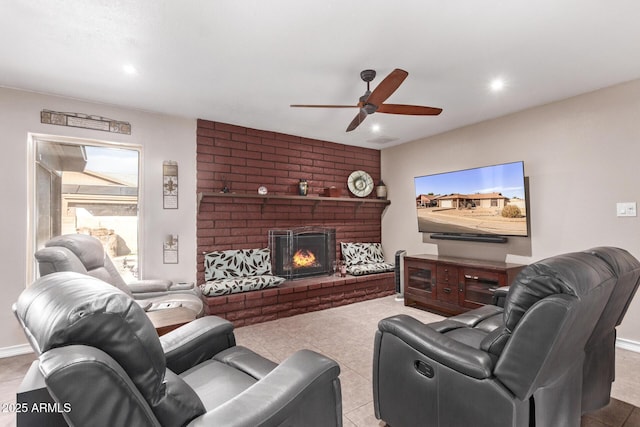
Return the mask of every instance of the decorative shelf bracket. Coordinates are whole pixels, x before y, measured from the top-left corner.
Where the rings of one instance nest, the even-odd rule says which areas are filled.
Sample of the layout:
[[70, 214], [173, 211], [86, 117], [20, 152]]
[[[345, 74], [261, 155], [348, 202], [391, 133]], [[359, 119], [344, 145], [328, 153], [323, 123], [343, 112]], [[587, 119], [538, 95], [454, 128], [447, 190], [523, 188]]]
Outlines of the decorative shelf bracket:
[[197, 194], [197, 211], [199, 214], [200, 210], [200, 205], [202, 201], [204, 194], [205, 193], [199, 192]]
[[312, 215], [315, 215], [316, 208], [321, 204], [321, 202], [320, 200], [316, 200], [312, 207], [312, 212], [311, 210]]

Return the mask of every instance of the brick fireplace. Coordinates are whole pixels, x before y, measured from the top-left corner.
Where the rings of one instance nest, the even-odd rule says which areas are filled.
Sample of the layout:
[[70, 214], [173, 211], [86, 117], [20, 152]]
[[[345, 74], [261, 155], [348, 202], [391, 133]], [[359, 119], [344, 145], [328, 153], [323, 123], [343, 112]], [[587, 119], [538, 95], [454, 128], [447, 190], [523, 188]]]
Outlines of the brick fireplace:
[[[380, 151], [374, 150], [199, 119], [197, 125], [197, 192], [207, 194], [220, 193], [225, 186], [229, 191], [224, 197], [205, 196], [200, 200], [197, 222], [198, 284], [204, 283], [203, 253], [215, 250], [269, 247], [269, 229], [294, 229], [311, 225], [315, 227], [335, 229], [334, 254], [339, 259], [339, 243], [343, 241], [358, 242], [381, 242], [381, 218], [386, 205], [378, 203], [348, 203], [327, 197], [317, 200], [327, 187], [335, 187], [341, 191], [341, 197], [348, 198], [347, 179], [350, 173], [356, 170], [363, 170], [370, 174], [375, 183], [380, 180]], [[226, 302], [216, 301], [216, 307], [231, 304], [229, 300], [239, 308], [238, 300], [252, 303], [238, 310], [248, 310], [261, 295], [231, 295]], [[309, 185], [308, 197], [285, 197], [298, 195], [298, 184], [301, 179], [306, 179]], [[279, 297], [278, 292], [283, 291], [283, 299], [291, 300], [292, 296], [286, 294], [292, 285], [288, 283], [283, 289], [272, 289], [267, 298]], [[258, 197], [257, 189], [261, 186], [267, 187], [269, 195], [281, 195], [285, 198], [270, 198]], [[393, 293], [377, 285], [369, 293], [358, 298], [381, 296], [380, 292]], [[355, 291], [355, 282], [364, 291], [366, 284], [359, 278], [350, 285], [348, 280], [342, 285], [349, 285], [348, 296]], [[236, 313], [236, 324], [244, 324], [245, 315]], [[297, 282], [307, 283], [315, 289], [316, 285], [306, 279]], [[308, 310], [323, 308], [310, 303]]]

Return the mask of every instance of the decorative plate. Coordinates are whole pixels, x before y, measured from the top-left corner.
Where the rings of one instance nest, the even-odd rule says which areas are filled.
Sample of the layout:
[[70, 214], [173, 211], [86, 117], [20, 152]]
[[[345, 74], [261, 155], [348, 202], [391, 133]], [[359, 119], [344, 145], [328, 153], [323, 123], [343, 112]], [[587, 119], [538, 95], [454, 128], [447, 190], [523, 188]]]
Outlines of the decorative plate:
[[374, 187], [374, 182], [370, 175], [364, 171], [359, 170], [353, 172], [349, 175], [347, 184], [350, 191], [356, 196], [361, 197], [365, 197], [369, 195], [372, 191]]

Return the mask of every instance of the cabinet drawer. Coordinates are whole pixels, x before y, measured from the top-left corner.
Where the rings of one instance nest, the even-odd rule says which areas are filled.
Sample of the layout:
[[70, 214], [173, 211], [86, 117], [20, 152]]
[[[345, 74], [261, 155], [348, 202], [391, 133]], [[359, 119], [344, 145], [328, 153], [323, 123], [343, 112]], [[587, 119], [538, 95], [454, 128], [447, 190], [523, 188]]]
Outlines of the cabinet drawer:
[[445, 264], [443, 265], [437, 265], [437, 273], [436, 275], [438, 283], [450, 284], [453, 286], [457, 286], [458, 280], [458, 268], [450, 265]]
[[440, 301], [449, 303], [454, 304], [458, 304], [458, 286], [454, 283], [448, 284], [450, 283], [440, 283], [440, 281], [437, 285], [437, 299]]

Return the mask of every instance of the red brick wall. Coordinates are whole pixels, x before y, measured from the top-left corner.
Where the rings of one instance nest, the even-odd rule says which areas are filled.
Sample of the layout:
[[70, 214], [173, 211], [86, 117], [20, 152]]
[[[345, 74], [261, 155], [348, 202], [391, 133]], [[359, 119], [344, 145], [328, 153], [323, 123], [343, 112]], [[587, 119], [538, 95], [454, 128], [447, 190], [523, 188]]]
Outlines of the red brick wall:
[[230, 295], [204, 298], [207, 314], [219, 316], [231, 321], [236, 327], [273, 320], [313, 311], [321, 310], [390, 295], [395, 293], [394, 273], [380, 273], [369, 275], [343, 278], [335, 277], [317, 277], [287, 282], [279, 287], [257, 291], [238, 293]]
[[[256, 194], [260, 185], [267, 186], [270, 195], [296, 195], [299, 179], [306, 179], [309, 183], [309, 195], [319, 195], [327, 187], [334, 186], [342, 190], [342, 197], [350, 197], [346, 180], [353, 170], [363, 170], [370, 174], [376, 183], [380, 178], [380, 152], [376, 150], [339, 144], [296, 136], [198, 119], [197, 138], [197, 192], [218, 192], [226, 185], [234, 192], [240, 194]], [[205, 198], [200, 204], [197, 222], [198, 284], [203, 282], [203, 253], [214, 250], [268, 247], [268, 229], [315, 225], [336, 228], [336, 243], [343, 241], [381, 242], [381, 216], [385, 205], [340, 203], [327, 200], [316, 206], [310, 201], [270, 199], [265, 205], [260, 198]], [[373, 192], [368, 198], [376, 198]]]

